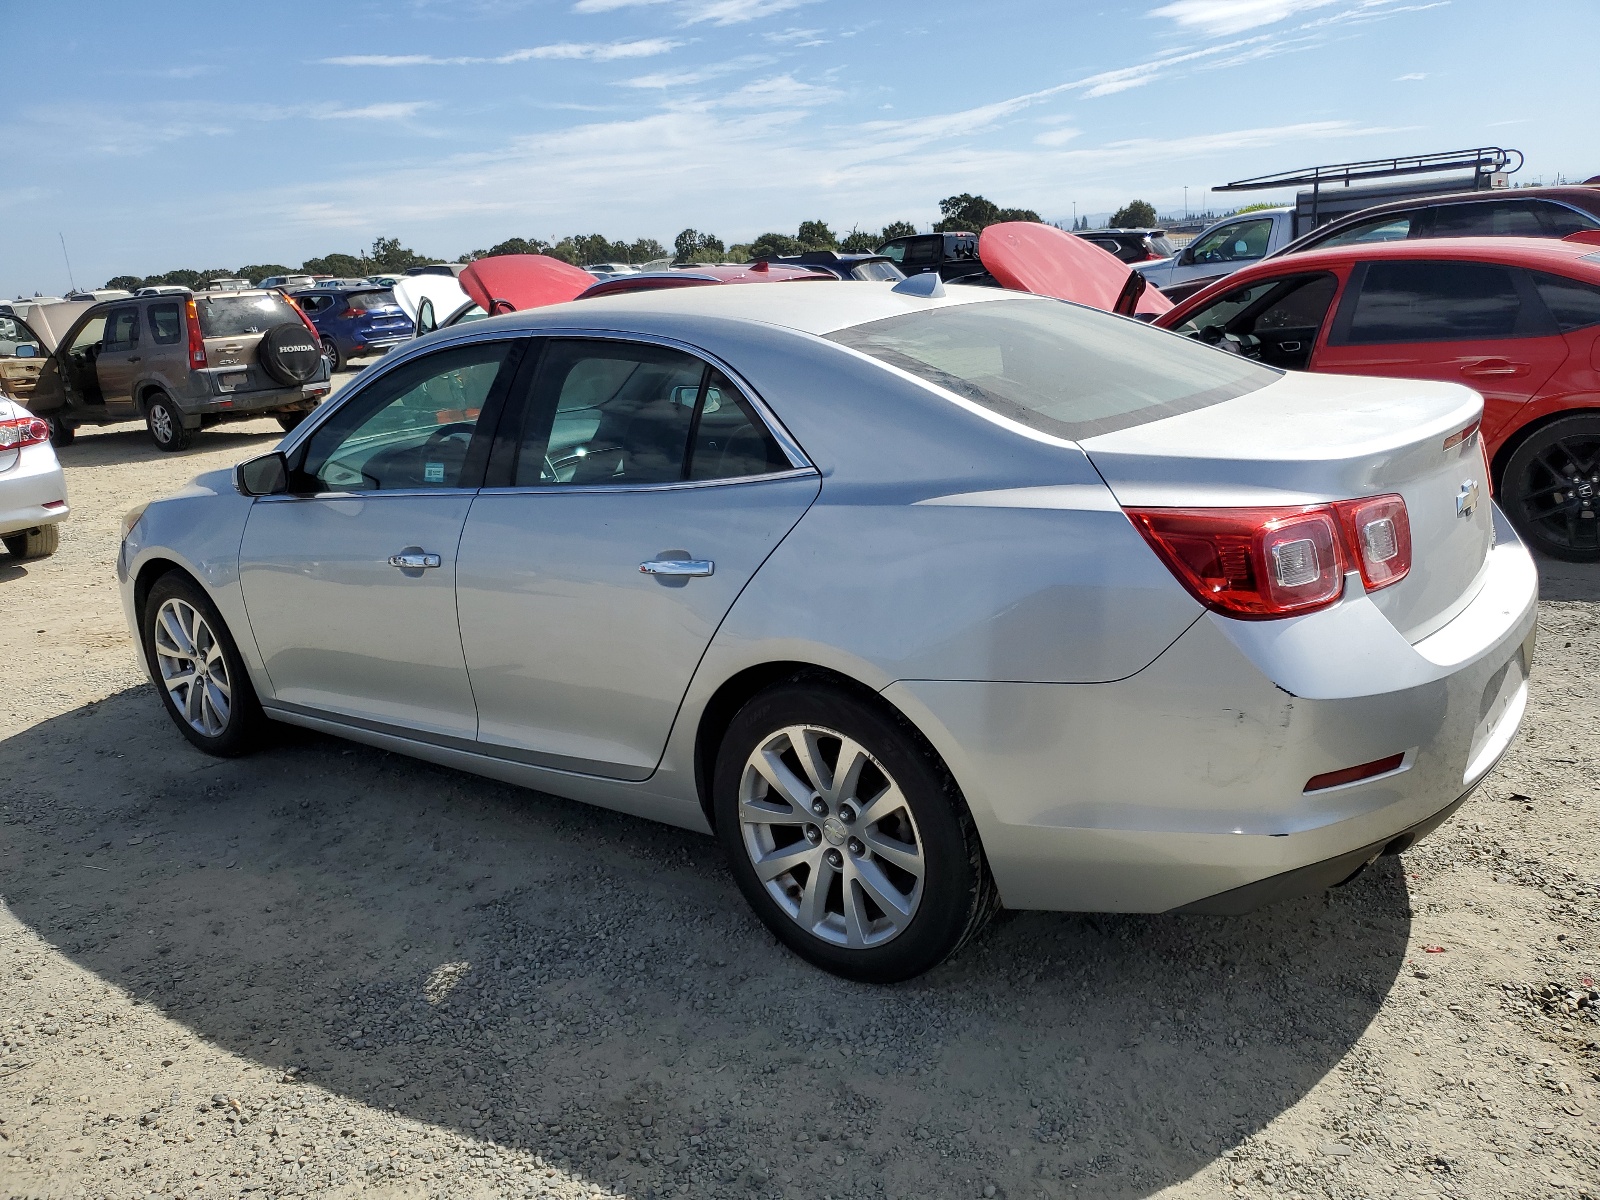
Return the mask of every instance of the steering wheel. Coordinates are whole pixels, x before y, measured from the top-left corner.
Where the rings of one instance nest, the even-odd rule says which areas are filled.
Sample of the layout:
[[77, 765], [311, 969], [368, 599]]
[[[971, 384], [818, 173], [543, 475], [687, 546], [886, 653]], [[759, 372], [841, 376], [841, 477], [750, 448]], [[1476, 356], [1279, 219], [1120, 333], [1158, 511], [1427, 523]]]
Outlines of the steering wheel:
[[462, 421], [449, 423], [441, 426], [431, 434], [424, 445], [425, 450], [434, 448], [446, 441], [458, 436], [465, 436], [469, 441], [475, 431], [475, 423]]
[[1226, 333], [1221, 339], [1219, 348], [1248, 359], [1259, 360], [1262, 348], [1261, 339], [1253, 334], [1242, 334]]

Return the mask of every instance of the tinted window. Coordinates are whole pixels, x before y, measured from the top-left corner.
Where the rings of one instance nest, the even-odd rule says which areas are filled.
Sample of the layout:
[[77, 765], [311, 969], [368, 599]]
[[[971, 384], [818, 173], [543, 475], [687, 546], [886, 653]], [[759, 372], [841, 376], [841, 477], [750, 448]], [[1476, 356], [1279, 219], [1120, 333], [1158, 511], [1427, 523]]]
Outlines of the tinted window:
[[1333, 275], [1322, 274], [1301, 280], [1289, 290], [1271, 300], [1253, 322], [1253, 331], [1276, 329], [1316, 329], [1320, 326], [1337, 289], [1337, 280]]
[[1176, 328], [1179, 333], [1192, 334], [1208, 327], [1226, 328], [1229, 323], [1241, 313], [1264, 298], [1283, 282], [1280, 278], [1272, 278], [1235, 289], [1209, 304], [1198, 309], [1181, 325]]
[[183, 316], [177, 303], [161, 303], [151, 305], [147, 311], [153, 342], [160, 345], [176, 344], [182, 340], [185, 332]]
[[1414, 214], [1390, 214], [1356, 223], [1326, 239], [1314, 244], [1320, 248], [1351, 244], [1403, 240], [1410, 236]]
[[1544, 201], [1537, 201], [1538, 210], [1549, 227], [1551, 235], [1557, 237], [1566, 237], [1573, 233], [1600, 228], [1600, 221], [1585, 213], [1578, 212], [1561, 204]]
[[195, 297], [203, 336], [209, 338], [233, 337], [261, 334], [281, 323], [298, 321], [298, 316], [280, 292], [257, 295], [209, 297], [202, 292]]
[[924, 310], [839, 331], [829, 338], [896, 366], [1018, 423], [1055, 436], [1078, 438], [1133, 426], [1202, 407], [1254, 391], [1278, 378], [1278, 372], [1135, 322], [1071, 304], [1041, 300], [1009, 299]]
[[1397, 343], [1515, 337], [1523, 310], [1511, 268], [1474, 262], [1407, 261], [1367, 263], [1345, 337], [1339, 339], [1352, 344]]
[[1534, 272], [1533, 278], [1540, 297], [1554, 318], [1560, 331], [1565, 332], [1600, 324], [1600, 286], [1546, 273]]
[[444, 350], [403, 364], [352, 398], [309, 441], [301, 473], [304, 490], [339, 491], [462, 487], [462, 473], [478, 420], [498, 380], [512, 371], [507, 365], [518, 342], [500, 340]]
[[382, 309], [398, 307], [392, 291], [373, 291], [356, 293], [347, 297], [347, 302], [350, 309], [357, 311], [365, 311], [373, 309]]
[[687, 478], [694, 480], [730, 479], [789, 469], [791, 465], [763, 420], [750, 403], [720, 371], [712, 370], [694, 428]]
[[932, 263], [938, 258], [942, 248], [942, 239], [929, 237], [909, 242], [905, 245], [903, 262], [907, 265], [923, 265]]
[[102, 347], [103, 352], [113, 352], [129, 350], [137, 346], [139, 335], [138, 308], [130, 307], [116, 309], [107, 315]]
[[1520, 200], [1477, 202], [1440, 206], [1432, 210], [1431, 237], [1484, 236], [1545, 236], [1545, 230], [1539, 221], [1537, 202]]
[[1218, 229], [1195, 242], [1193, 259], [1197, 263], [1209, 263], [1246, 260], [1264, 257], [1273, 225], [1269, 218], [1229, 224]]
[[683, 479], [691, 426], [708, 366], [689, 354], [663, 347], [633, 343], [571, 340], [551, 342], [541, 363], [514, 480], [517, 486], [557, 483], [590, 484], [672, 483]]

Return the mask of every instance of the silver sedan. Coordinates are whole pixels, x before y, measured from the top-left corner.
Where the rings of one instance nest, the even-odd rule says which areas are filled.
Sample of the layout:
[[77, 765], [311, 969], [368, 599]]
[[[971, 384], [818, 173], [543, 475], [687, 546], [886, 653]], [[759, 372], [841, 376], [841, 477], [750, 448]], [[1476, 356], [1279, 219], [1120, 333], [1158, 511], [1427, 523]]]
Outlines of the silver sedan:
[[718, 836], [744, 895], [775, 934], [816, 965], [859, 980], [903, 980], [948, 957], [998, 909], [1236, 912], [1336, 885], [1429, 832], [1462, 802], [1504, 752], [1523, 715], [1535, 619], [1536, 574], [1529, 555], [1489, 501], [1476, 393], [1453, 385], [1287, 374], [1103, 312], [1007, 291], [912, 282], [690, 288], [589, 300], [473, 323], [394, 352], [265, 455], [128, 514], [118, 565], [127, 614], [169, 715], [198, 748], [230, 756], [257, 745], [269, 722], [286, 722]]

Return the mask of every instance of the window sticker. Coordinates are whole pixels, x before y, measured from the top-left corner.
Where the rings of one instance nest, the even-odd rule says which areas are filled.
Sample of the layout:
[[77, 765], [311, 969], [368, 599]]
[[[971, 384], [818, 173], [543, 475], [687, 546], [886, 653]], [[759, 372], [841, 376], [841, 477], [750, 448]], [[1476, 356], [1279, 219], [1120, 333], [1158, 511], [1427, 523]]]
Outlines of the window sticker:
[[428, 483], [443, 483], [445, 476], [445, 464], [441, 462], [426, 462], [424, 469], [424, 480]]

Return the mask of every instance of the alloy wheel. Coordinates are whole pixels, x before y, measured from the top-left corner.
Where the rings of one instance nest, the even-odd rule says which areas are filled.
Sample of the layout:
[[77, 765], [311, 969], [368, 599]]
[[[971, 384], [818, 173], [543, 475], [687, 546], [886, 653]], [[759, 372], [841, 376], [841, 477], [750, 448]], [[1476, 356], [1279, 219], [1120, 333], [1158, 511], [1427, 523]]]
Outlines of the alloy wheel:
[[222, 648], [206, 619], [197, 608], [180, 598], [168, 598], [159, 608], [154, 625], [154, 649], [162, 680], [175, 708], [191, 728], [205, 737], [218, 737], [226, 731], [231, 714], [233, 690]]
[[1557, 439], [1533, 455], [1517, 482], [1519, 506], [1524, 520], [1540, 540], [1565, 551], [1592, 553], [1600, 549], [1600, 433], [1582, 431]]
[[166, 406], [162, 404], [156, 404], [149, 410], [149, 419], [152, 433], [159, 442], [166, 443], [173, 439], [173, 418]]
[[819, 726], [794, 724], [768, 736], [749, 754], [739, 784], [738, 809], [743, 845], [762, 885], [780, 908], [805, 931], [826, 942], [851, 949], [880, 946], [908, 928], [922, 901], [926, 871], [922, 842], [907, 800], [884, 766], [853, 739]]

